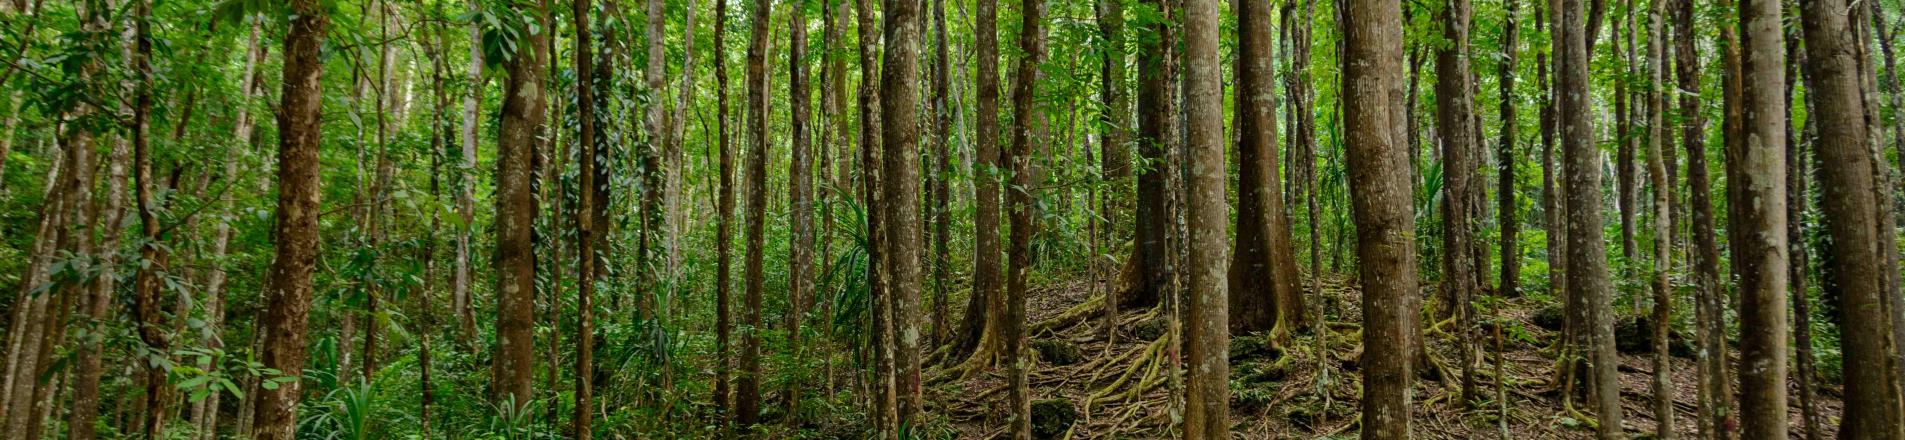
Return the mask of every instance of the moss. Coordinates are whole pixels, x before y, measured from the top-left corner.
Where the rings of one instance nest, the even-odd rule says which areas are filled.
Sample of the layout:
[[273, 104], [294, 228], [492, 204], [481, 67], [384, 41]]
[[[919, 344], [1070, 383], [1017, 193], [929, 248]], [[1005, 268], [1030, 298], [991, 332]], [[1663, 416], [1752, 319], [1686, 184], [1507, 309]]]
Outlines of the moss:
[[1034, 438], [1043, 439], [1059, 438], [1076, 422], [1078, 415], [1072, 401], [1065, 399], [1046, 399], [1033, 402], [1032, 407], [1032, 433]]

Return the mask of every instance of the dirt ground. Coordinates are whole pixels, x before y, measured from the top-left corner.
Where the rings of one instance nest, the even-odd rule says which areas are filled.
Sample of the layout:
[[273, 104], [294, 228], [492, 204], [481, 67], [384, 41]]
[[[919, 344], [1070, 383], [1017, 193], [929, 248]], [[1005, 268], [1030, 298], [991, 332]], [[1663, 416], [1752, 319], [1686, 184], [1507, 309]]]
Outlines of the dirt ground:
[[[1034, 429], [1051, 438], [1090, 439], [1173, 438], [1174, 414], [1168, 361], [1175, 356], [1162, 341], [1170, 332], [1162, 310], [1123, 311], [1116, 343], [1107, 343], [1101, 315], [1042, 330], [1031, 339], [1039, 360], [1031, 376], [1035, 404]], [[1323, 305], [1330, 308], [1329, 351], [1322, 350], [1313, 332], [1301, 332], [1284, 347], [1272, 348], [1262, 336], [1233, 336], [1231, 387], [1233, 438], [1355, 438], [1360, 381], [1355, 369], [1360, 343], [1359, 291], [1345, 279], [1325, 279]], [[1419, 438], [1454, 439], [1486, 438], [1541, 439], [1592, 438], [1591, 415], [1566, 410], [1554, 384], [1555, 351], [1550, 347], [1560, 334], [1536, 324], [1537, 301], [1511, 298], [1500, 311], [1505, 336], [1501, 362], [1508, 389], [1496, 390], [1492, 350], [1483, 352], [1478, 376], [1479, 398], [1472, 410], [1459, 404], [1459, 347], [1449, 333], [1432, 331], [1425, 338], [1448, 374], [1446, 380], [1420, 375], [1414, 387], [1414, 434]], [[1006, 394], [1003, 369], [965, 371], [951, 366], [928, 370], [928, 397], [964, 439], [992, 439], [1002, 432]], [[1652, 416], [1652, 355], [1644, 353], [1622, 354], [1623, 427], [1633, 438], [1651, 438], [1657, 422]], [[1087, 280], [1072, 280], [1036, 290], [1028, 300], [1029, 319], [1050, 326], [1052, 319], [1092, 300], [1104, 288]], [[1688, 356], [1672, 360], [1676, 431], [1682, 436], [1696, 435], [1695, 361]], [[1818, 410], [1828, 436], [1842, 413], [1836, 387], [1829, 386], [1819, 392]], [[1805, 427], [1794, 390], [1791, 417], [1792, 438], [1801, 438]], [[1572, 407], [1585, 413], [1589, 409], [1578, 392]], [[1497, 392], [1506, 394], [1506, 425], [1499, 423], [1503, 409]], [[1063, 424], [1067, 406], [1075, 422]], [[1320, 363], [1318, 352], [1330, 354]]]

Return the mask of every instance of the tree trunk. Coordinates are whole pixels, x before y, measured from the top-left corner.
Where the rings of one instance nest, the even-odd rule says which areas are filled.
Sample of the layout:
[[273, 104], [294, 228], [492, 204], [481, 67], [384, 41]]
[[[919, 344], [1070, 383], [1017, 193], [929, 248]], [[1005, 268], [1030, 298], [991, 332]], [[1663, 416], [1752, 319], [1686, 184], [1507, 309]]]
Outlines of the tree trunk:
[[878, 68], [880, 64], [880, 32], [871, 0], [857, 0], [856, 6], [859, 49], [862, 77], [858, 93], [861, 112], [860, 137], [862, 185], [860, 189], [866, 210], [869, 297], [873, 304], [872, 335], [874, 378], [878, 383], [872, 386], [871, 401], [875, 435], [882, 440], [898, 438], [899, 421], [895, 375], [892, 301], [889, 279], [886, 268], [889, 264], [884, 242], [887, 236], [886, 216], [882, 207], [885, 199], [881, 190], [883, 155], [882, 140], [881, 83]]
[[595, 200], [597, 147], [595, 141], [596, 115], [593, 91], [597, 86], [592, 76], [594, 72], [589, 15], [592, 11], [591, 0], [572, 0], [572, 16], [575, 35], [573, 53], [576, 99], [576, 119], [579, 125], [577, 140], [579, 163], [577, 174], [579, 178], [578, 204], [574, 216], [577, 249], [577, 324], [575, 337], [574, 396], [575, 400], [571, 435], [578, 440], [593, 439], [592, 419], [594, 414], [594, 343], [593, 302], [596, 274], [596, 254], [595, 207], [599, 202]]
[[934, 168], [927, 173], [931, 185], [928, 189], [935, 202], [929, 205], [932, 239], [932, 274], [934, 290], [934, 302], [932, 342], [929, 346], [938, 347], [947, 341], [950, 331], [947, 322], [950, 317], [947, 293], [949, 281], [948, 266], [950, 262], [948, 245], [950, 229], [951, 132], [954, 108], [950, 94], [951, 70], [949, 54], [951, 43], [948, 33], [944, 0], [934, 0], [933, 13], [936, 47], [933, 78], [934, 136], [933, 144], [936, 149], [931, 160]]
[[1519, 99], [1515, 93], [1518, 60], [1520, 23], [1517, 0], [1505, 0], [1502, 58], [1498, 68], [1498, 84], [1500, 88], [1500, 140], [1498, 146], [1498, 209], [1501, 240], [1499, 256], [1502, 265], [1496, 293], [1503, 297], [1520, 297], [1520, 270], [1522, 257], [1519, 236], [1521, 225], [1518, 197], [1519, 187], [1517, 147], [1519, 143], [1519, 118], [1516, 107]]
[[[1218, 56], [1220, 37], [1217, 0], [1185, 0], [1183, 20], [1186, 67], [1186, 177], [1189, 256], [1188, 324], [1185, 341], [1189, 371], [1187, 395], [1186, 439], [1229, 439], [1228, 347], [1229, 313], [1225, 277], [1229, 260], [1223, 247], [1229, 236], [1225, 184], [1222, 70]], [[1266, 80], [1253, 90], [1264, 114], [1259, 119], [1265, 130], [1275, 121], [1269, 117], [1271, 91]], [[1291, 276], [1279, 282], [1289, 282], [1288, 296], [1294, 297], [1294, 264], [1288, 249], [1280, 250], [1271, 250], [1284, 255]], [[1273, 186], [1263, 189], [1268, 200], [1263, 204], [1273, 210], [1280, 208], [1279, 191]], [[1259, 134], [1267, 160], [1274, 160], [1273, 135]], [[1266, 25], [1259, 37], [1265, 51], [1270, 43]], [[1260, 0], [1262, 19], [1268, 20], [1267, 0]], [[1273, 171], [1263, 176], [1270, 186], [1277, 182]], [[1278, 222], [1282, 216], [1266, 212], [1269, 222]], [[1267, 80], [1269, 58], [1260, 60]], [[1288, 245], [1286, 233], [1281, 243]], [[1282, 228], [1272, 227], [1273, 234]]]
[[[1806, 63], [1807, 56], [1795, 28], [1787, 32], [1787, 47], [1792, 60], [1787, 65], [1787, 92], [1784, 96], [1787, 101], [1787, 162], [1788, 223], [1787, 236], [1790, 256], [1789, 277], [1793, 318], [1794, 362], [1794, 380], [1801, 412], [1805, 440], [1822, 440], [1825, 434], [1817, 408], [1817, 377], [1811, 328], [1812, 308], [1810, 293], [1810, 252], [1805, 229], [1809, 198], [1807, 168], [1803, 159], [1815, 132], [1816, 118], [1807, 118], [1803, 133], [1796, 131], [1792, 123], [1799, 109], [1794, 107], [1792, 91], [1800, 75], [1797, 69]], [[1809, 94], [1803, 107], [1807, 114], [1813, 114], [1812, 98]], [[1812, 85], [1809, 80], [1806, 88], [1811, 89]]]
[[1837, 0], [1808, 0], [1801, 3], [1801, 15], [1808, 56], [1804, 70], [1819, 118], [1816, 151], [1822, 190], [1821, 201], [1828, 238], [1824, 255], [1825, 287], [1828, 297], [1837, 297], [1844, 357], [1846, 413], [1839, 429], [1842, 438], [1899, 439], [1896, 409], [1900, 396], [1889, 384], [1889, 320], [1883, 313], [1879, 261], [1881, 249], [1876, 248], [1874, 164], [1865, 144], [1869, 127], [1863, 123], [1864, 102], [1861, 96], [1856, 40], [1845, 2]]
[[[469, 349], [470, 339], [476, 336], [473, 301], [470, 288], [471, 282], [470, 262], [472, 258], [470, 245], [471, 233], [475, 219], [475, 188], [480, 107], [485, 82], [483, 74], [483, 53], [480, 45], [470, 45], [468, 67], [465, 78], [468, 83], [462, 102], [461, 155], [457, 197], [456, 201], [462, 221], [457, 230], [456, 259], [452, 283], [453, 308], [457, 316], [459, 328], [458, 342]], [[470, 41], [480, 41], [481, 36], [479, 26], [473, 22], [469, 27]]]
[[[1118, 296], [1119, 308], [1132, 309], [1157, 305], [1171, 289], [1176, 276], [1170, 237], [1174, 233], [1176, 213], [1170, 201], [1172, 197], [1167, 184], [1178, 168], [1164, 158], [1178, 147], [1175, 78], [1176, 34], [1167, 19], [1151, 23], [1149, 34], [1138, 38], [1138, 151], [1142, 161], [1152, 165], [1139, 170], [1137, 178], [1137, 204], [1134, 214], [1134, 248], [1130, 262], [1125, 265], [1125, 289]], [[1168, 12], [1173, 7], [1164, 0], [1146, 0], [1147, 7]]]
[[1401, 80], [1402, 34], [1400, 3], [1369, 0], [1345, 0], [1343, 22], [1345, 53], [1341, 61], [1344, 72], [1344, 106], [1348, 168], [1354, 220], [1358, 238], [1357, 254], [1364, 293], [1362, 299], [1365, 350], [1362, 358], [1363, 392], [1361, 406], [1363, 440], [1397, 440], [1410, 438], [1412, 360], [1412, 335], [1418, 313], [1416, 261], [1409, 157], [1403, 131], [1391, 121], [1395, 84]]
[[894, 357], [899, 422], [904, 425], [921, 420], [918, 415], [923, 409], [920, 375], [920, 238], [919, 203], [918, 62], [920, 47], [920, 0], [889, 0], [883, 9], [886, 53], [881, 72], [882, 145], [885, 150], [882, 182], [886, 199], [879, 206], [884, 210], [886, 258], [889, 292], [894, 300], [892, 312], [896, 336]]
[[756, 0], [751, 11], [751, 25], [750, 44], [747, 50], [747, 126], [749, 147], [746, 182], [747, 190], [746, 238], [747, 242], [744, 273], [745, 284], [743, 313], [744, 327], [742, 333], [741, 373], [737, 381], [736, 411], [738, 424], [748, 429], [757, 423], [760, 413], [762, 369], [760, 364], [763, 322], [761, 316], [762, 295], [765, 288], [763, 274], [766, 206], [767, 152], [770, 144], [766, 138], [766, 53], [769, 36], [770, 4], [769, 0]]
[[1672, 232], [1670, 228], [1673, 211], [1671, 177], [1667, 172], [1672, 166], [1663, 154], [1663, 137], [1665, 133], [1665, 71], [1662, 14], [1665, 2], [1653, 1], [1648, 7], [1648, 93], [1646, 102], [1648, 111], [1647, 161], [1653, 190], [1653, 250], [1652, 283], [1654, 307], [1652, 315], [1653, 369], [1652, 387], [1656, 438], [1670, 440], [1675, 437], [1674, 387], [1671, 374], [1670, 330], [1672, 325], [1674, 292], [1671, 283]]
[[1009, 412], [1006, 431], [1011, 439], [1028, 440], [1032, 438], [1031, 389], [1029, 371], [1034, 365], [1026, 343], [1026, 309], [1032, 265], [1031, 243], [1038, 227], [1034, 203], [1039, 170], [1032, 156], [1035, 147], [1032, 143], [1046, 141], [1037, 126], [1046, 117], [1035, 101], [1041, 65], [1046, 55], [1045, 14], [1047, 7], [1045, 0], [1024, 0], [1021, 5], [1021, 33], [1019, 40], [1022, 53], [1012, 96], [1015, 114], [1011, 150], [1008, 154], [1011, 180], [1008, 192], [1011, 231], [1007, 279], [1008, 290], [1006, 312], [999, 317], [1005, 330], [1002, 335], [1009, 387]]
[[1478, 362], [1473, 299], [1478, 290], [1476, 260], [1471, 252], [1475, 226], [1471, 217], [1471, 193], [1480, 189], [1474, 186], [1477, 161], [1471, 156], [1476, 144], [1473, 110], [1473, 97], [1469, 83], [1471, 74], [1468, 47], [1471, 8], [1467, 0], [1448, 0], [1441, 16], [1442, 30], [1449, 43], [1436, 50], [1437, 133], [1440, 140], [1442, 155], [1443, 272], [1444, 303], [1439, 306], [1456, 319], [1457, 339], [1461, 349], [1461, 404], [1475, 401], [1475, 369]]
[[[800, 317], [804, 312], [805, 298], [812, 295], [814, 233], [812, 215], [814, 209], [812, 184], [813, 162], [808, 143], [810, 106], [805, 56], [807, 19], [803, 7], [794, 7], [790, 9], [789, 42], [789, 97], [792, 112], [791, 123], [790, 211], [792, 235], [789, 252], [787, 333], [792, 354], [798, 368], [804, 368], [804, 353], [801, 348]], [[788, 385], [783, 397], [786, 403], [785, 419], [789, 426], [798, 426], [802, 419], [800, 412], [801, 373], [797, 371]]]
[[955, 355], [972, 354], [979, 365], [990, 367], [1003, 348], [1002, 321], [991, 319], [1004, 312], [1003, 281], [1001, 277], [999, 224], [1000, 220], [1000, 172], [1005, 164], [1000, 161], [999, 140], [999, 81], [997, 28], [997, 0], [977, 0], [977, 14], [974, 35], [977, 54], [975, 102], [975, 161], [972, 172], [974, 183], [974, 223], [973, 292], [969, 298], [966, 315], [953, 349]]
[[1780, 28], [1781, 11], [1779, 2], [1764, 0], [1743, 0], [1740, 7], [1742, 58], [1740, 78], [1754, 78], [1743, 82], [1741, 109], [1743, 113], [1741, 139], [1728, 155], [1727, 170], [1728, 186], [1737, 197], [1729, 201], [1729, 230], [1735, 231], [1731, 245], [1735, 273], [1739, 278], [1739, 313], [1742, 328], [1740, 364], [1742, 439], [1785, 439], [1787, 431], [1786, 322], [1787, 271], [1785, 162], [1784, 67], [1786, 60]]
[[1634, 120], [1638, 103], [1632, 102], [1629, 78], [1634, 76], [1634, 19], [1632, 13], [1636, 0], [1625, 0], [1623, 7], [1624, 13], [1613, 20], [1613, 50], [1620, 63], [1620, 69], [1616, 74], [1613, 93], [1615, 102], [1616, 136], [1615, 141], [1617, 145], [1615, 171], [1617, 183], [1617, 202], [1621, 228], [1622, 255], [1626, 261], [1634, 261], [1637, 257], [1638, 244], [1635, 233], [1638, 190]]
[[[279, 163], [278, 220], [275, 225], [276, 251], [266, 292], [265, 339], [262, 359], [263, 365], [293, 379], [302, 373], [306, 356], [306, 330], [313, 289], [312, 280], [316, 263], [319, 228], [320, 191], [319, 156], [322, 64], [318, 57], [329, 20], [316, 0], [297, 0], [290, 3], [295, 15], [285, 37], [282, 88], [278, 115]], [[280, 383], [275, 389], [261, 389], [257, 394], [255, 438], [266, 440], [292, 440], [295, 434], [297, 407], [302, 388], [298, 380]]]
[[732, 227], [734, 206], [733, 169], [733, 150], [730, 137], [728, 100], [729, 94], [725, 37], [728, 17], [726, 0], [716, 0], [713, 61], [717, 85], [717, 124], [719, 185], [717, 199], [716, 268], [717, 362], [714, 369], [713, 402], [721, 417], [731, 417], [729, 379], [731, 360], [730, 348], [731, 318]]
[[[491, 390], [495, 401], [523, 408], [533, 398], [535, 285], [534, 218], [537, 213], [533, 182], [541, 136], [545, 128], [546, 97], [543, 83], [548, 49], [544, 43], [545, 33], [527, 33], [514, 56], [503, 63], [507, 73], [499, 132], [495, 187], [495, 249], [492, 258], [496, 274], [497, 320]], [[522, 14], [537, 22], [547, 21], [546, 11], [536, 6], [523, 6]]]
[[[1272, 67], [1274, 52], [1270, 26], [1275, 14], [1267, 0], [1237, 1], [1239, 54], [1236, 58], [1237, 89], [1236, 93], [1238, 185], [1237, 239], [1227, 273], [1228, 293], [1227, 307], [1238, 315], [1229, 323], [1230, 331], [1237, 333], [1268, 331], [1277, 343], [1287, 342], [1292, 329], [1306, 324], [1297, 268], [1279, 170], [1276, 143], [1275, 88]], [[1216, 171], [1221, 180], [1223, 166]]]
[[1726, 375], [1724, 322], [1717, 241], [1706, 157], [1706, 132], [1700, 97], [1700, 64], [1694, 40], [1697, 36], [1693, 23], [1693, 4], [1691, 0], [1679, 0], [1673, 5], [1674, 38], [1680, 112], [1685, 120], [1682, 125], [1681, 141], [1687, 156], [1687, 185], [1692, 248], [1690, 262], [1693, 268], [1696, 326], [1701, 348], [1697, 353], [1700, 373], [1698, 422], [1706, 438], [1730, 438], [1728, 426], [1733, 425], [1731, 382]]
[[1571, 306], [1583, 308], [1588, 319], [1580, 329], [1589, 341], [1589, 382], [1596, 404], [1600, 439], [1622, 438], [1620, 399], [1617, 366], [1618, 359], [1614, 349], [1612, 295], [1602, 231], [1600, 156], [1591, 139], [1593, 131], [1588, 110], [1588, 55], [1580, 0], [1562, 0], [1556, 41], [1561, 138], [1568, 171], [1566, 178], [1568, 255], [1567, 272], [1570, 276], [1567, 288]]

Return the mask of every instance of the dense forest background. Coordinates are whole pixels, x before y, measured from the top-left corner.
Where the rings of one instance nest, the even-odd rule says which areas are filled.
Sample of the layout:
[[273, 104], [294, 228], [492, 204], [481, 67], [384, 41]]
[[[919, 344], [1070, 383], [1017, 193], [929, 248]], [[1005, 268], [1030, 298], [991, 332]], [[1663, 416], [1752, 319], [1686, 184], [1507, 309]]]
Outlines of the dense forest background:
[[1897, 0], [1335, 0], [570, 0], [0, 0], [0, 370], [0, 431], [6, 439], [1079, 438], [1905, 438], [1905, 281], [1899, 266], [1905, 101], [1896, 55], [1905, 9]]

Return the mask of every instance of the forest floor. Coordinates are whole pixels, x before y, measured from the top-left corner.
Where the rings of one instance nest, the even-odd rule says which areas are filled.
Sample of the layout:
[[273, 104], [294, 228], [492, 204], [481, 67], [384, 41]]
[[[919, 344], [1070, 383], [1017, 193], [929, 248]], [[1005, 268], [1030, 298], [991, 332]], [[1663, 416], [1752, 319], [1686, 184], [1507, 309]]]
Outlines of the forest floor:
[[[1103, 288], [1088, 280], [1070, 280], [1035, 290], [1027, 300], [1037, 366], [1032, 373], [1035, 435], [1041, 438], [1171, 438], [1172, 410], [1166, 345], [1167, 322], [1158, 310], [1124, 311], [1115, 344], [1107, 341], [1101, 313], [1085, 319], [1056, 319], [1096, 305]], [[1319, 351], [1316, 337], [1301, 331], [1280, 349], [1257, 335], [1233, 337], [1231, 347], [1231, 388], [1233, 435], [1242, 438], [1353, 438], [1358, 434], [1360, 293], [1351, 280], [1336, 278], [1323, 281], [1325, 303], [1331, 308], [1329, 350]], [[1492, 341], [1482, 347], [1476, 405], [1471, 410], [1460, 404], [1460, 347], [1448, 332], [1433, 330], [1426, 336], [1437, 361], [1445, 366], [1445, 380], [1419, 373], [1414, 389], [1414, 433], [1421, 438], [1496, 438], [1533, 439], [1593, 437], [1591, 416], [1565, 409], [1555, 379], [1555, 351], [1551, 347], [1560, 333], [1552, 302], [1520, 298], [1507, 300], [1502, 310], [1507, 424], [1498, 424], [1503, 409], [1496, 397]], [[1006, 413], [1005, 368], [965, 373], [956, 368], [937, 367], [927, 371], [929, 411], [945, 415], [959, 438], [987, 439], [999, 437]], [[1649, 438], [1658, 423], [1653, 416], [1652, 359], [1648, 333], [1631, 319], [1616, 332], [1623, 348], [1620, 367], [1625, 431], [1638, 438]], [[1689, 347], [1676, 333], [1672, 372], [1677, 436], [1690, 437], [1696, 433], [1696, 366]], [[1828, 436], [1842, 413], [1837, 387], [1824, 386], [1816, 404]], [[1791, 438], [1802, 438], [1803, 425], [1795, 390], [1792, 394]], [[1589, 412], [1581, 390], [1573, 396], [1573, 408]], [[1319, 352], [1327, 353], [1327, 368], [1319, 368]]]

